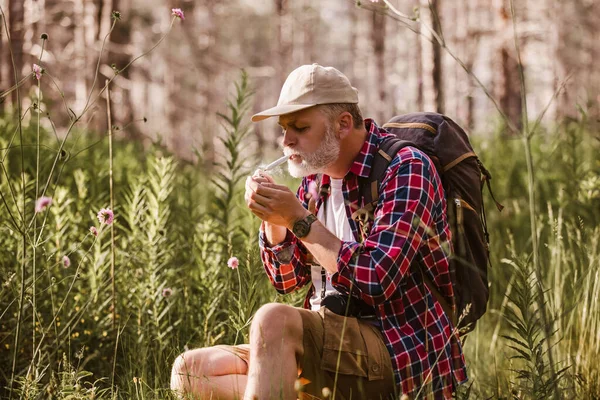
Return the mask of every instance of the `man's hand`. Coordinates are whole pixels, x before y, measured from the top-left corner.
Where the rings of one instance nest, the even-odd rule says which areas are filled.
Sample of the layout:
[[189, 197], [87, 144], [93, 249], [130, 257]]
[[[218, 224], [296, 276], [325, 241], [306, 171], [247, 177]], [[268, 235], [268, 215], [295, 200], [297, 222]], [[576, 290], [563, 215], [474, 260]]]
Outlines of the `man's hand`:
[[245, 197], [246, 203], [251, 211], [265, 222], [290, 229], [296, 221], [301, 219], [308, 215], [308, 212], [290, 189], [283, 185], [276, 184], [272, 177], [263, 172], [260, 172], [246, 179], [246, 190]]

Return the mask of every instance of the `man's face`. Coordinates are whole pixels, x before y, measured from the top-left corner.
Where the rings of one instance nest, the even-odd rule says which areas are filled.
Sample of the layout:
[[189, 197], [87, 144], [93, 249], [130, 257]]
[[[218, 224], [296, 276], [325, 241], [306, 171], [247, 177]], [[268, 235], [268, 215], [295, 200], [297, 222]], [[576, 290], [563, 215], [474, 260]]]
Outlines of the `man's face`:
[[340, 142], [334, 130], [334, 124], [315, 106], [308, 109], [285, 115], [279, 117], [279, 124], [283, 130], [282, 144], [285, 155], [291, 156], [288, 162], [289, 173], [294, 177], [302, 177], [317, 173], [321, 173], [338, 159], [340, 151]]

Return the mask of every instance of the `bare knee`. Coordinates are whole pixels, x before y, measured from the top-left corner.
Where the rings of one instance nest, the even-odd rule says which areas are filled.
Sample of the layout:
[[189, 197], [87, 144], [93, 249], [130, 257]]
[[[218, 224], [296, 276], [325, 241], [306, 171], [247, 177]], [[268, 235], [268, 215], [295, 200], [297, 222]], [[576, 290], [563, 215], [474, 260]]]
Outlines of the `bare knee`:
[[202, 377], [206, 375], [210, 370], [211, 360], [209, 348], [204, 348], [184, 352], [177, 357], [173, 364], [171, 375], [171, 389], [183, 393], [190, 393], [193, 388], [197, 389], [202, 387]]
[[171, 383], [170, 381], [171, 390], [176, 391], [182, 394], [188, 393], [190, 391], [192, 375], [194, 368], [194, 360], [186, 354], [190, 352], [186, 352], [179, 355], [175, 360], [172, 367], [171, 376]]
[[302, 321], [299, 312], [293, 307], [287, 305], [276, 303], [270, 303], [261, 307], [255, 314], [251, 327], [250, 337], [252, 345], [258, 350], [266, 348], [275, 349], [287, 348], [292, 349], [297, 353], [301, 352], [302, 346]]

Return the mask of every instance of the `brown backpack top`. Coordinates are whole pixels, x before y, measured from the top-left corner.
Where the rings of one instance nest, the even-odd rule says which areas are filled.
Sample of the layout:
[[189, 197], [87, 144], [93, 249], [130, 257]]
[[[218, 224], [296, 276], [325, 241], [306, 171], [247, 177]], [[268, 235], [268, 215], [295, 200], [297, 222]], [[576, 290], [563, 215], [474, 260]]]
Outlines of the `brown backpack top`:
[[[435, 113], [413, 113], [394, 117], [382, 127], [397, 137], [383, 140], [374, 158], [370, 176], [359, 182], [361, 195], [364, 201], [365, 207], [355, 212], [352, 217], [360, 223], [367, 217], [372, 217], [372, 212], [377, 205], [380, 184], [391, 161], [402, 148], [411, 146], [421, 150], [431, 158], [441, 178], [447, 202], [447, 214], [451, 232], [454, 253], [450, 261], [450, 273], [454, 289], [456, 308], [450, 306], [448, 300], [442, 297], [434, 284], [426, 275], [422, 274], [425, 283], [444, 309], [447, 314], [463, 334], [473, 329], [476, 321], [485, 313], [489, 296], [487, 274], [489, 259], [489, 236], [487, 230], [482, 194], [483, 186], [486, 182], [491, 193], [490, 181], [491, 177], [474, 152], [466, 134], [462, 128], [448, 117]], [[496, 202], [499, 211], [504, 207]], [[465, 311], [470, 303], [470, 310]]]

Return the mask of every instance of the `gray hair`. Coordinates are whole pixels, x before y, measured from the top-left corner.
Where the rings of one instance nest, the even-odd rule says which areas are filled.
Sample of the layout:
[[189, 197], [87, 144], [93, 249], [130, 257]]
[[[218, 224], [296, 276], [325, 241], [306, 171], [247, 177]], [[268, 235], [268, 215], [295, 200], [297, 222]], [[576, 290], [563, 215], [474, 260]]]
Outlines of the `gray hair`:
[[332, 121], [339, 116], [342, 112], [347, 112], [351, 114], [353, 121], [353, 128], [359, 129], [364, 126], [363, 116], [359, 107], [358, 104], [350, 103], [334, 103], [332, 104], [324, 104], [319, 106], [320, 110]]

